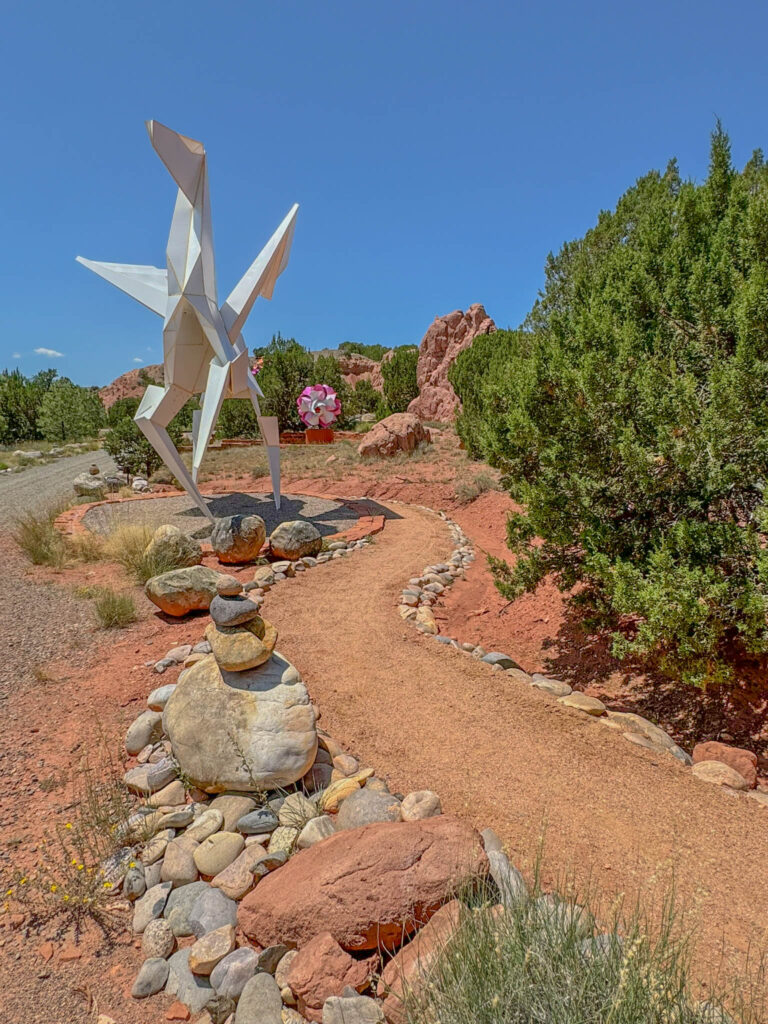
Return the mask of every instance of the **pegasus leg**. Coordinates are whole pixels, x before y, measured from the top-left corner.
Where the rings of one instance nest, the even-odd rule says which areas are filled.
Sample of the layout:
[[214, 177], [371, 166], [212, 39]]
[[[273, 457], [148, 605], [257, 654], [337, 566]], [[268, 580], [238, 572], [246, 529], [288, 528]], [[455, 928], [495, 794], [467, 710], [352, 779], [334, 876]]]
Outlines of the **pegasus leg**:
[[230, 378], [230, 364], [221, 365], [213, 360], [210, 364], [206, 388], [202, 398], [201, 411], [193, 455], [192, 476], [195, 481], [204, 455], [215, 425]]
[[190, 394], [172, 383], [167, 389], [154, 385], [148, 386], [137, 411], [134, 421], [166, 465], [171, 470], [206, 517], [213, 522], [214, 518], [167, 432], [167, 426], [189, 398]]

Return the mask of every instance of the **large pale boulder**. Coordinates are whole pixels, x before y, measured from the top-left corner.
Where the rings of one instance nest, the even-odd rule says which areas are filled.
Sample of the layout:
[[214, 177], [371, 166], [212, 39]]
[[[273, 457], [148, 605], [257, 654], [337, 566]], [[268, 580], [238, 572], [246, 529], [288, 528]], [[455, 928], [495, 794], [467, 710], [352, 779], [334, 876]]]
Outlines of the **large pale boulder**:
[[146, 596], [166, 614], [179, 618], [191, 611], [208, 609], [215, 594], [219, 573], [199, 564], [188, 568], [178, 569], [163, 573], [150, 579], [145, 586]]
[[[105, 479], [101, 475], [95, 476], [85, 472], [78, 475], [73, 481], [73, 488], [76, 495], [83, 497], [91, 497], [95, 499], [102, 497], [107, 489], [107, 484]], [[30, 453], [23, 453], [28, 456]]]
[[457, 884], [487, 873], [488, 863], [479, 834], [468, 824], [449, 815], [411, 822], [384, 822], [338, 833], [298, 853], [277, 871], [267, 875], [239, 906], [239, 923], [246, 936], [263, 947], [280, 942], [301, 947], [322, 932], [329, 932], [345, 950], [363, 950], [398, 944], [411, 932], [423, 925], [449, 896]]
[[401, 451], [412, 452], [420, 442], [430, 442], [429, 432], [415, 415], [407, 413], [396, 413], [379, 421], [367, 434], [358, 447], [358, 452], [361, 456], [377, 458], [391, 457]]
[[230, 564], [245, 563], [256, 560], [266, 539], [266, 527], [263, 519], [257, 515], [236, 515], [217, 519], [216, 520], [210, 539], [213, 550], [220, 562]]
[[294, 561], [301, 558], [318, 554], [322, 548], [322, 537], [319, 531], [313, 524], [303, 520], [282, 522], [272, 533], [269, 540], [271, 552], [274, 557]]
[[494, 322], [488, 315], [481, 304], [473, 304], [465, 313], [459, 310], [435, 319], [428, 329], [420, 344], [417, 368], [417, 379], [420, 395], [409, 404], [408, 411], [425, 420], [449, 421], [453, 419], [459, 406], [459, 400], [448, 378], [448, 371], [460, 352], [470, 346], [476, 336], [493, 332], [497, 329]]
[[155, 558], [158, 562], [181, 567], [188, 567], [200, 564], [203, 556], [200, 544], [193, 538], [182, 532], [178, 527], [167, 524], [157, 527], [144, 553], [146, 558]]
[[210, 794], [228, 791], [248, 792], [288, 786], [300, 779], [314, 762], [317, 746], [314, 709], [297, 670], [283, 657], [276, 652], [265, 664], [249, 671], [232, 673], [221, 669], [211, 654], [189, 668], [169, 699], [163, 713], [163, 725], [182, 770], [194, 785]]

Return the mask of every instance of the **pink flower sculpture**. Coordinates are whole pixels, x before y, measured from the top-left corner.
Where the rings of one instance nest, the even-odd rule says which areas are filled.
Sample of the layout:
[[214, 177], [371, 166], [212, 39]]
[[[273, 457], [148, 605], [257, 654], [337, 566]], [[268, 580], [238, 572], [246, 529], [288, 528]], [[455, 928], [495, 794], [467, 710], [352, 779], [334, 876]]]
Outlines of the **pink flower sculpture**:
[[336, 393], [331, 387], [320, 384], [306, 387], [296, 401], [300, 417], [308, 428], [329, 427], [337, 418], [341, 410], [341, 404]]

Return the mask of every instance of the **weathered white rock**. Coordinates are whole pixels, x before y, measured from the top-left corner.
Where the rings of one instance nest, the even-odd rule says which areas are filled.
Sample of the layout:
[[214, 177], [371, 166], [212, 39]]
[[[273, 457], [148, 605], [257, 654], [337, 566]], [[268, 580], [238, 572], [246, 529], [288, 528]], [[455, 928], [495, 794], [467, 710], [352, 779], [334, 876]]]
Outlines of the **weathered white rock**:
[[183, 772], [197, 786], [207, 792], [268, 790], [294, 783], [308, 771], [314, 760], [317, 744], [314, 708], [295, 668], [276, 652], [263, 666], [243, 672], [230, 673], [220, 669], [213, 656], [208, 656], [189, 669], [167, 703], [163, 716], [164, 727]]
[[194, 610], [207, 610], [215, 594], [219, 573], [200, 564], [189, 568], [178, 569], [163, 573], [150, 579], [145, 586], [145, 592], [148, 598], [165, 613], [174, 617], [180, 617]]
[[282, 522], [270, 535], [270, 548], [273, 555], [279, 559], [286, 559], [294, 561], [307, 556], [311, 557], [317, 555], [322, 549], [322, 538], [320, 532], [313, 524], [303, 520]]
[[438, 815], [442, 813], [441, 803], [438, 795], [432, 791], [425, 790], [411, 792], [404, 797], [400, 808], [403, 821], [418, 820]]
[[125, 741], [125, 747], [128, 754], [136, 755], [146, 746], [154, 743], [162, 738], [162, 713], [152, 710], [148, 710], [143, 712], [132, 722], [127, 731]]

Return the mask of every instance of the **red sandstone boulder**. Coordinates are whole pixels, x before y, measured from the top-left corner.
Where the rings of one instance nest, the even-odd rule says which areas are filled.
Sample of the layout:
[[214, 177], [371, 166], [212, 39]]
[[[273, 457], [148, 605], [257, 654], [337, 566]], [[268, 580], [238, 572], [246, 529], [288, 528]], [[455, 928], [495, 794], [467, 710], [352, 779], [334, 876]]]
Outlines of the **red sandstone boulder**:
[[402, 948], [386, 966], [379, 982], [377, 993], [384, 1000], [383, 1009], [388, 1024], [405, 1024], [407, 1018], [402, 999], [406, 991], [417, 996], [438, 956], [458, 926], [460, 918], [461, 906], [459, 901], [454, 900], [440, 908], [423, 929], [418, 932], [412, 941]]
[[345, 950], [362, 950], [399, 945], [403, 938], [427, 922], [460, 882], [487, 874], [488, 863], [479, 834], [464, 821], [446, 815], [412, 822], [382, 822], [338, 833], [294, 855], [282, 868], [266, 876], [239, 906], [238, 922], [246, 936], [263, 948], [280, 943], [302, 947], [321, 932], [329, 932]]
[[750, 788], [754, 789], [757, 784], [757, 756], [749, 750], [732, 746], [715, 741], [709, 741], [697, 744], [693, 749], [692, 756], [694, 764], [704, 761], [717, 761], [728, 765], [744, 778]]
[[334, 995], [340, 995], [347, 985], [358, 991], [365, 989], [376, 964], [377, 957], [369, 957], [364, 960], [356, 960], [340, 946], [329, 932], [323, 932], [301, 948], [291, 962], [286, 981], [298, 1000], [298, 1008], [305, 1018], [318, 1022], [322, 1021], [322, 1008], [326, 999]]
[[358, 447], [358, 452], [361, 456], [380, 458], [393, 456], [400, 451], [412, 452], [420, 442], [430, 442], [429, 432], [413, 413], [396, 413], [381, 420], [372, 427]]
[[491, 333], [496, 330], [496, 325], [480, 304], [474, 304], [464, 313], [460, 310], [436, 318], [425, 334], [420, 344], [417, 370], [417, 379], [420, 395], [409, 404], [408, 411], [425, 420], [452, 421], [459, 406], [459, 400], [448, 379], [448, 370], [462, 350], [468, 347], [478, 335]]

